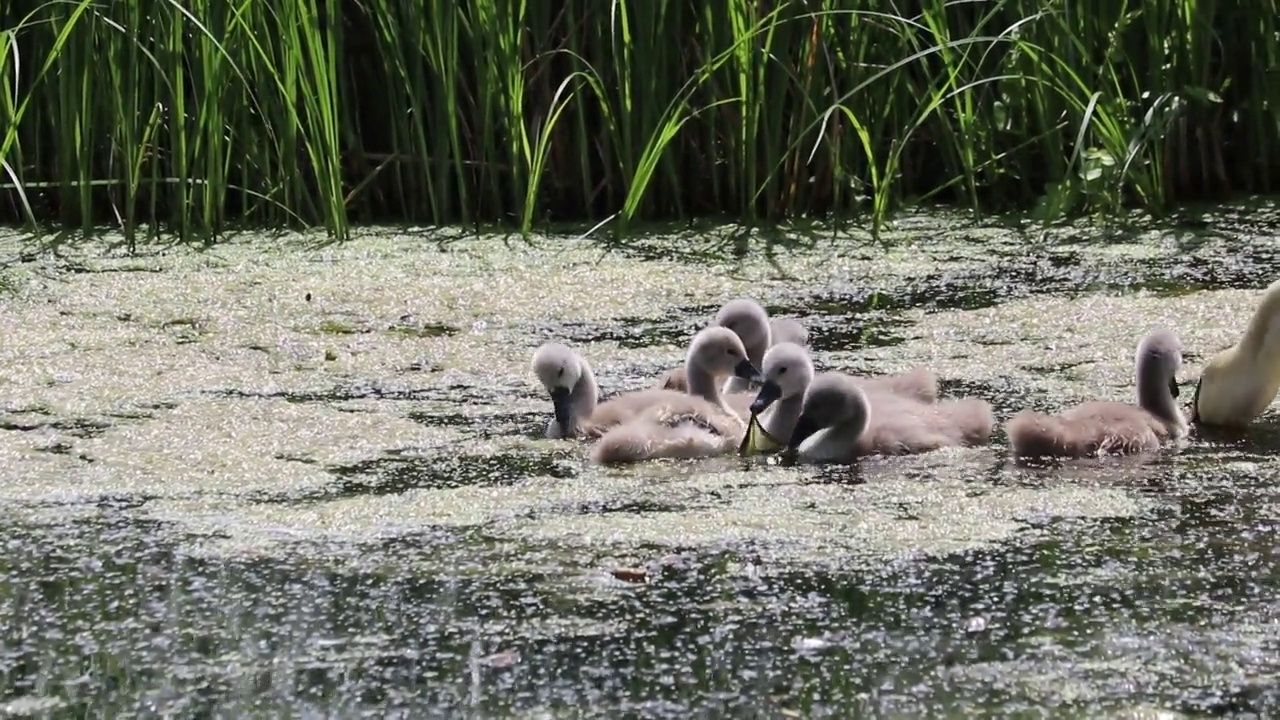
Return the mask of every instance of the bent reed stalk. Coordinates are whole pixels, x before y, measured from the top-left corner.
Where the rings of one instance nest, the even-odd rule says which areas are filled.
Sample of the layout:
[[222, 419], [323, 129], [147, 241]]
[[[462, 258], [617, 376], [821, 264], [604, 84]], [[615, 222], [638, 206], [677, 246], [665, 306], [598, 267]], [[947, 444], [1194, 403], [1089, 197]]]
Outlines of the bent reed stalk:
[[688, 2], [475, 0], [429, 5], [405, 0], [249, 0], [228, 4], [211, 0], [13, 0], [0, 13], [0, 220], [90, 230], [106, 221], [133, 238], [166, 226], [186, 238], [214, 236], [231, 225], [322, 226], [342, 239], [353, 222], [502, 223], [528, 231], [542, 221], [625, 225], [633, 221], [723, 214], [754, 222], [810, 214], [869, 218], [874, 229], [903, 203], [952, 202], [983, 210], [1031, 209], [1046, 220], [1083, 211], [1106, 213], [1134, 204], [1157, 212], [1177, 201], [1271, 192], [1280, 174], [1280, 39], [1275, 0], [1179, 0], [1163, 4], [1120, 0], [914, 0], [887, 5], [869, 0], [692, 0]]

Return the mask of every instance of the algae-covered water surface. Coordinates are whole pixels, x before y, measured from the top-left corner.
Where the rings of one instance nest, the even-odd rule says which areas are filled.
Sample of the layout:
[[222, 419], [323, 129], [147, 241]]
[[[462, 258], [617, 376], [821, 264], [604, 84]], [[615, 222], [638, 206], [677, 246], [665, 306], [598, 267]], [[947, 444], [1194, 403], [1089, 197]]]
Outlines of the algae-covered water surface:
[[[0, 712], [17, 715], [619, 717], [1099, 717], [1267, 716], [1280, 711], [1280, 560], [1277, 542], [1279, 421], [1270, 411], [1238, 438], [1197, 439], [1152, 455], [1040, 466], [1012, 464], [1001, 432], [990, 446], [814, 469], [733, 457], [602, 469], [588, 464], [582, 444], [541, 438], [552, 408], [528, 368], [532, 350], [550, 338], [572, 344], [591, 359], [606, 396], [644, 386], [683, 357], [683, 345], [726, 299], [746, 295], [807, 324], [819, 366], [859, 373], [894, 372], [925, 363], [940, 375], [944, 394], [987, 398], [1002, 421], [1024, 406], [1051, 411], [1087, 398], [1131, 399], [1133, 347], [1141, 333], [1163, 325], [1186, 344], [1185, 400], [1206, 357], [1239, 338], [1260, 289], [1280, 275], [1273, 208], [1225, 209], [1184, 222], [1132, 231], [977, 224], [938, 214], [901, 218], [885, 247], [836, 231], [783, 247], [733, 235], [658, 234], [625, 246], [543, 237], [531, 245], [422, 232], [367, 232], [345, 246], [315, 248], [304, 237], [252, 238], [213, 247], [126, 254], [102, 245], [46, 252], [3, 239], [0, 364]], [[727, 248], [691, 257], [686, 247]]]

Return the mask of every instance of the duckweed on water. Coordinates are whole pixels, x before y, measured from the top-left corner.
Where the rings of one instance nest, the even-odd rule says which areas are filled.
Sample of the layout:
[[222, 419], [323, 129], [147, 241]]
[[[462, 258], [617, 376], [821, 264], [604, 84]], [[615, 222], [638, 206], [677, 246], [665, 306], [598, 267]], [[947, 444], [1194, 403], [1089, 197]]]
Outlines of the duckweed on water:
[[[272, 239], [128, 259], [89, 247], [13, 265], [14, 293], [0, 300], [0, 466], [4, 466], [0, 640], [10, 661], [0, 673], [9, 712], [242, 714], [394, 712], [561, 716], [572, 706], [655, 718], [752, 711], [803, 716], [1033, 715], [1052, 705], [1079, 717], [1275, 711], [1275, 688], [1276, 476], [1280, 426], [1270, 415], [1239, 435], [1199, 441], [1154, 457], [1036, 465], [1010, 463], [1002, 445], [816, 469], [729, 458], [608, 470], [586, 466], [580, 445], [541, 439], [550, 407], [528, 372], [529, 353], [546, 338], [568, 339], [586, 349], [607, 394], [643, 386], [681, 359], [688, 334], [739, 293], [806, 320], [820, 367], [881, 373], [926, 363], [941, 375], [943, 392], [989, 398], [1002, 419], [1025, 405], [1049, 410], [1084, 398], [1131, 398], [1133, 343], [1154, 324], [1175, 329], [1189, 348], [1187, 382], [1211, 352], [1238, 339], [1257, 290], [1280, 271], [1274, 244], [1239, 221], [1097, 242], [1097, 233], [1069, 229], [1042, 236], [996, 227], [941, 228], [923, 216], [904, 218], [887, 251], [850, 243], [678, 262], [663, 237], [618, 252], [568, 240], [512, 250], [495, 237], [433, 250], [418, 238], [371, 234], [345, 246], [313, 251]], [[617, 579], [618, 568], [640, 568], [639, 583]]]

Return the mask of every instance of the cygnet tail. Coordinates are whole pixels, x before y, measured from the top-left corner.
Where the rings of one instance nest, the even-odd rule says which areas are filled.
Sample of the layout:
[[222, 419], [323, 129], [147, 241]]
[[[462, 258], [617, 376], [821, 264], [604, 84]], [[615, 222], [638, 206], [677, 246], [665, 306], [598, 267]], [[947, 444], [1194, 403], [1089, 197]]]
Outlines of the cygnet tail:
[[593, 446], [590, 453], [592, 462], [603, 465], [626, 464], [661, 458], [678, 459], [704, 458], [724, 454], [736, 446], [734, 439], [711, 432], [700, 426], [685, 424], [667, 426], [645, 422], [638, 422], [616, 426], [603, 435]]
[[961, 444], [969, 446], [978, 446], [988, 444], [996, 424], [995, 417], [991, 406], [987, 401], [976, 398], [963, 398], [941, 403], [939, 409], [943, 408], [958, 432]]
[[858, 377], [855, 382], [866, 392], [885, 393], [916, 400], [925, 403], [935, 403], [939, 395], [937, 375], [921, 365], [900, 374], [869, 377]]
[[652, 387], [659, 389], [667, 389], [679, 392], [687, 392], [687, 378], [684, 366], [681, 366], [667, 371], [660, 376]]
[[601, 437], [609, 430], [609, 426], [602, 425], [597, 423], [584, 423], [579, 426], [579, 433], [583, 438], [590, 439], [596, 439]]
[[1096, 448], [1091, 448], [1087, 438], [1083, 438], [1071, 423], [1059, 417], [1029, 410], [1024, 410], [1012, 417], [1006, 425], [1006, 431], [1013, 454], [1020, 457], [1081, 457], [1096, 453]]
[[893, 378], [893, 383], [896, 387], [895, 393], [909, 397], [913, 397], [923, 402], [930, 403], [937, 402], [939, 395], [939, 390], [937, 374], [921, 365]]

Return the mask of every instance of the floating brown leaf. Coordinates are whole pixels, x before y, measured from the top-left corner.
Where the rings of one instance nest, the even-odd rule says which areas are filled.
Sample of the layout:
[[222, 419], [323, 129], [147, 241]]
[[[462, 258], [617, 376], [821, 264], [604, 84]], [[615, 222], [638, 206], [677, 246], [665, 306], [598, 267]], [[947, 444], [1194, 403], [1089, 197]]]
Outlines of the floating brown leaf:
[[615, 578], [628, 582], [637, 583], [648, 583], [648, 570], [644, 568], [619, 566], [614, 568], [611, 572]]

